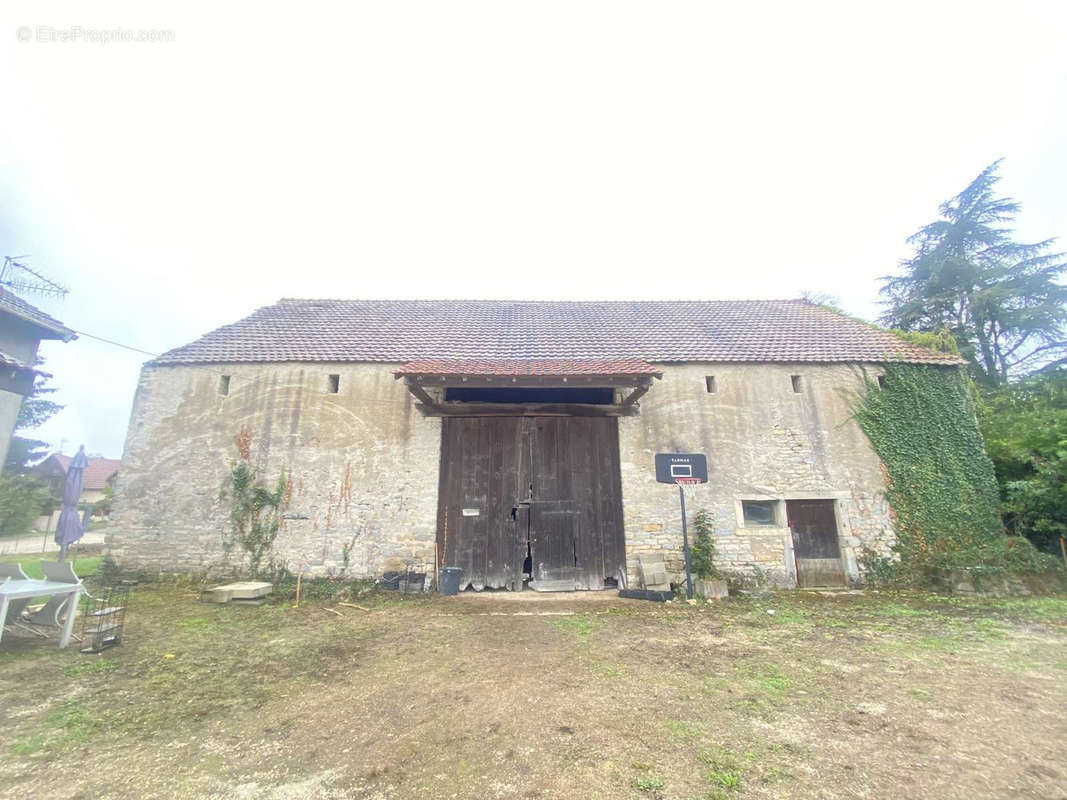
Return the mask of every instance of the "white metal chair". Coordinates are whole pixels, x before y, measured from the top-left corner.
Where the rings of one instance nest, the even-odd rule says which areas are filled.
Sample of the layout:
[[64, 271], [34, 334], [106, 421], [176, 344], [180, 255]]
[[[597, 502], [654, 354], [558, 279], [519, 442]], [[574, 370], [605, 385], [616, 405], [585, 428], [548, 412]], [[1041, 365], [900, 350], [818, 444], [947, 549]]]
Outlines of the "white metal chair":
[[43, 560], [39, 562], [46, 580], [55, 582], [66, 583], [81, 583], [81, 580], [74, 572], [72, 563], [68, 561], [59, 562]]
[[[23, 618], [33, 598], [21, 598], [9, 601], [5, 617], [0, 623], [6, 631], [16, 628], [26, 631], [30, 631], [39, 636], [44, 636], [41, 633], [27, 626]], [[0, 563], [0, 584], [9, 580], [25, 580], [29, 578], [22, 569], [20, 563]]]
[[[61, 627], [62, 621], [60, 615], [69, 598], [65, 595], [52, 596], [39, 610], [30, 615], [27, 621], [31, 624], [43, 627], [57, 628]], [[70, 562], [41, 561], [39, 563], [47, 581], [80, 584], [81, 580], [76, 575]]]
[[[5, 630], [11, 630], [18, 629], [31, 632], [42, 637], [44, 635], [28, 626], [22, 618], [32, 598], [19, 598], [9, 600], [5, 617], [0, 622]], [[9, 577], [5, 576], [0, 582], [9, 580]]]
[[20, 563], [14, 562], [12, 563], [0, 563], [0, 579], [8, 578], [14, 580], [26, 580], [29, 578], [22, 569]]

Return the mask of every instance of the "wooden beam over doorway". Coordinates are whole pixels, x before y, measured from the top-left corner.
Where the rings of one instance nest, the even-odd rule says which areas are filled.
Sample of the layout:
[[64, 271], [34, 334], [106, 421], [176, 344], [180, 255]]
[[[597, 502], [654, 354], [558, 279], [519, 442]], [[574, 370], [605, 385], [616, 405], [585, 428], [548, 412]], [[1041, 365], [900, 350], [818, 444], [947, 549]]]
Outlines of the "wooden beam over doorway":
[[426, 417], [499, 416], [555, 416], [610, 417], [635, 416], [639, 413], [636, 406], [631, 406], [567, 403], [498, 403], [476, 402], [457, 402], [436, 404], [417, 404], [416, 408]]

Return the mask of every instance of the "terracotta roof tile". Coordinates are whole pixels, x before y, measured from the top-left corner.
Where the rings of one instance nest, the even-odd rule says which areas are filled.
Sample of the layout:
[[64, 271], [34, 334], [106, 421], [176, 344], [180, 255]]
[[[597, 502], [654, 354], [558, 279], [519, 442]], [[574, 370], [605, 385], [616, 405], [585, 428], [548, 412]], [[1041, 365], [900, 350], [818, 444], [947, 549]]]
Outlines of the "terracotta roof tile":
[[55, 335], [41, 337], [51, 339], [57, 338], [67, 341], [77, 338], [74, 331], [66, 327], [62, 323], [28, 303], [7, 289], [0, 287], [0, 312], [6, 312], [33, 324], [50, 332]]
[[[96, 490], [103, 490], [108, 484], [108, 480], [118, 472], [121, 463], [120, 459], [111, 459], [99, 457], [89, 458], [84, 473], [83, 489]], [[65, 474], [69, 467], [72, 460], [71, 456], [55, 453], [50, 458], [58, 462]]]
[[885, 331], [802, 300], [768, 301], [581, 302], [493, 301], [365, 301], [284, 299], [236, 323], [219, 328], [192, 343], [158, 356], [152, 364], [304, 361], [405, 363], [424, 359], [504, 361], [533, 360], [637, 359], [650, 362], [721, 361], [746, 362], [873, 362], [900, 361], [935, 364], [958, 364], [958, 358], [912, 345]]
[[622, 376], [641, 375], [661, 376], [662, 371], [649, 363], [636, 359], [619, 358], [615, 359], [509, 359], [505, 360], [467, 359], [422, 359], [409, 362], [394, 373], [398, 375], [432, 374], [437, 375], [493, 376], [517, 376], [618, 375]]

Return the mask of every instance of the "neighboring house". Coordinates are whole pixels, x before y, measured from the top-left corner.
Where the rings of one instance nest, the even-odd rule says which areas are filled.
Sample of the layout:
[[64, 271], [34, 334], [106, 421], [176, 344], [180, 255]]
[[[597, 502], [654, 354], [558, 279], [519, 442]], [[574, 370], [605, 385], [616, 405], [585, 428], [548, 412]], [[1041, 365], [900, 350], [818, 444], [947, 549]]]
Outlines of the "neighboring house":
[[801, 585], [857, 579], [862, 548], [886, 555], [894, 540], [882, 464], [853, 417], [853, 402], [891, 361], [958, 370], [959, 359], [911, 345], [892, 334], [804, 301], [718, 302], [629, 302], [355, 301], [287, 299], [146, 363], [136, 393], [112, 515], [110, 552], [123, 568], [221, 573], [236, 559], [222, 544], [230, 528], [230, 474], [239, 435], [250, 441], [251, 460], [268, 487], [287, 475], [285, 518], [273, 550], [276, 563], [311, 574], [375, 576], [410, 563], [462, 567], [464, 586], [561, 589], [638, 585], [638, 555], [665, 553], [668, 569], [681, 570], [682, 543], [677, 490], [654, 480], [656, 452], [705, 452], [711, 481], [686, 489], [690, 512], [705, 507], [714, 519], [719, 563], [735, 575], [761, 576], [779, 586], [798, 585], [797, 563], [818, 562], [820, 570], [799, 575]]
[[57, 339], [68, 343], [77, 335], [61, 323], [23, 300], [5, 288], [0, 287], [0, 467], [6, 460], [10, 440], [24, 399], [32, 390], [35, 378], [42, 372], [33, 368], [40, 340]]
[[[105, 498], [105, 490], [114, 488], [120, 465], [120, 460], [100, 457], [89, 457], [84, 473], [83, 486], [78, 505], [83, 507], [92, 505]], [[47, 486], [54, 497], [62, 499], [68, 469], [73, 457], [54, 453], [33, 467], [30, 473]], [[40, 517], [34, 527], [40, 530], [54, 530], [60, 513], [58, 508], [50, 517]]]

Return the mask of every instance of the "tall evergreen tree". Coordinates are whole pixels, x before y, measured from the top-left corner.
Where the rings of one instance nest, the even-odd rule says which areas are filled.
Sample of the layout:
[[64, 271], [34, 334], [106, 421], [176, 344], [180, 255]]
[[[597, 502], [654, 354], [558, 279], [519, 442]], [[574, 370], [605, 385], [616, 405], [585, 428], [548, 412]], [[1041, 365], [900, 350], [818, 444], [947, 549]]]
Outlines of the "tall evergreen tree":
[[[15, 474], [25, 474], [29, 468], [47, 456], [49, 451], [49, 443], [42, 441], [17, 435], [18, 432], [39, 428], [63, 408], [63, 406], [46, 398], [57, 390], [46, 385], [50, 377], [46, 375], [37, 375], [31, 392], [24, 400], [14, 428], [16, 434], [11, 437], [6, 463], [2, 466], [4, 471]], [[44, 363], [42, 358], [37, 357], [32, 366], [39, 367]]]
[[939, 207], [941, 218], [923, 227], [907, 241], [915, 247], [915, 255], [901, 263], [902, 275], [884, 277], [881, 291], [887, 308], [881, 322], [901, 330], [934, 332], [946, 328], [957, 341], [961, 355], [969, 362], [975, 379], [988, 386], [1001, 386], [1011, 377], [1067, 363], [1067, 287], [1057, 281], [1067, 268], [1064, 254], [1052, 252], [1053, 239], [1027, 245], [1015, 241], [1012, 224], [1021, 206], [1012, 199], [995, 195], [999, 159], [980, 173], [961, 193]]

